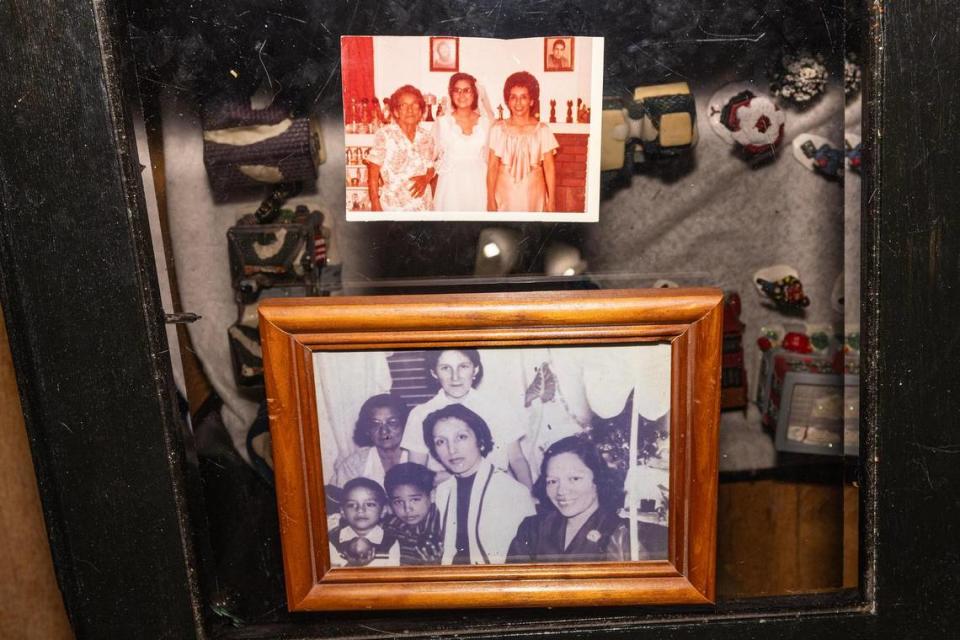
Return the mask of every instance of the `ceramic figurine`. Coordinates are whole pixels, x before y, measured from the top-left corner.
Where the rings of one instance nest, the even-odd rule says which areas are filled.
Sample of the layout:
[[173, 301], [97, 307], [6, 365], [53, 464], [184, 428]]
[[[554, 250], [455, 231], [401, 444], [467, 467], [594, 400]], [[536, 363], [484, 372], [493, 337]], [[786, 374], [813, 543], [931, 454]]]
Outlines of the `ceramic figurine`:
[[278, 104], [269, 105], [262, 109], [255, 109], [245, 100], [213, 98], [202, 109], [203, 161], [215, 200], [221, 202], [229, 199], [234, 193], [249, 191], [271, 184], [313, 181], [317, 176], [317, 166], [325, 160], [318, 121], [314, 118], [294, 116], [288, 109]]
[[828, 73], [821, 56], [801, 52], [796, 54], [786, 53], [781, 56], [778, 67], [772, 70], [770, 90], [773, 95], [784, 99], [801, 108], [807, 107], [818, 99], [825, 91], [827, 83]]
[[785, 120], [785, 114], [770, 98], [755, 95], [752, 91], [746, 90], [731, 97], [720, 111], [719, 118], [720, 124], [730, 132], [730, 136], [745, 159], [752, 163], [760, 162], [771, 159], [775, 156], [783, 141]]
[[844, 155], [841, 150], [832, 146], [826, 139], [819, 136], [808, 134], [801, 134], [794, 139], [793, 144], [794, 157], [808, 169], [828, 179], [835, 180], [842, 178], [844, 171]]
[[385, 124], [389, 124], [392, 119], [392, 115], [388, 98], [384, 98], [382, 102], [383, 102], [382, 116], [382, 122]]
[[573, 123], [573, 100], [567, 100], [566, 123]]
[[748, 395], [743, 343], [743, 336], [745, 325], [740, 321], [741, 307], [741, 299], [738, 293], [730, 292], [725, 297], [723, 313], [723, 335], [721, 363], [721, 409], [741, 409], [747, 406]]
[[804, 294], [801, 281], [793, 275], [788, 275], [776, 281], [770, 281], [758, 278], [756, 282], [766, 296], [781, 310], [797, 310], [807, 307], [810, 302], [809, 298]]
[[862, 171], [862, 144], [859, 136], [852, 133], [845, 133], [845, 149], [846, 163], [849, 169], [855, 174], [860, 175]]
[[549, 102], [550, 106], [550, 110], [549, 123], [556, 123], [556, 100], [552, 98]]
[[[651, 160], [667, 160], [688, 156], [698, 141], [695, 100], [686, 82], [637, 87], [634, 91], [633, 99], [628, 103], [616, 98], [604, 98], [602, 120], [601, 171], [614, 170]], [[590, 117], [588, 108], [582, 116], [588, 121]]]

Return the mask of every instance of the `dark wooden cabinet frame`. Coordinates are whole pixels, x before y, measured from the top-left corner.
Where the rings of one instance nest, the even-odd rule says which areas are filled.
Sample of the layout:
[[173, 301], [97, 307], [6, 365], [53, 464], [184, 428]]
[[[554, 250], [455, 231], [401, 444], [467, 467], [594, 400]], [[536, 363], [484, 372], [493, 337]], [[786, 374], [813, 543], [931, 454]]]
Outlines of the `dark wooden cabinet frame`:
[[0, 106], [0, 285], [58, 578], [76, 634], [81, 638], [322, 637], [455, 634], [473, 637], [521, 635], [684, 638], [949, 637], [960, 624], [955, 598], [960, 580], [960, 554], [956, 553], [960, 486], [960, 379], [955, 335], [960, 277], [960, 184], [954, 152], [960, 145], [960, 100], [954, 86], [960, 63], [958, 21], [950, 10], [935, 3], [872, 3], [864, 134], [869, 150], [865, 170], [863, 233], [863, 341], [861, 507], [862, 588], [860, 594], [720, 603], [714, 607], [675, 610], [640, 608], [390, 613], [291, 617], [289, 624], [231, 629], [212, 616], [200, 580], [203, 523], [185, 429], [177, 416], [137, 157], [125, 105], [128, 99], [123, 6], [111, 0], [12, 0], [0, 5]]

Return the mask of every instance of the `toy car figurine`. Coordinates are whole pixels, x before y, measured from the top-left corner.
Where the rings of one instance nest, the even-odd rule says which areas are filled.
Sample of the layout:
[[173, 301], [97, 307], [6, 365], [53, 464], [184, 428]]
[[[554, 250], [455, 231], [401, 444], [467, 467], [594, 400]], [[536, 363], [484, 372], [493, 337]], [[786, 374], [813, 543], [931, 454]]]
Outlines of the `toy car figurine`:
[[616, 171], [649, 161], [677, 158], [689, 154], [698, 141], [695, 100], [686, 82], [637, 87], [630, 102], [614, 97], [604, 98], [602, 120], [601, 171]]

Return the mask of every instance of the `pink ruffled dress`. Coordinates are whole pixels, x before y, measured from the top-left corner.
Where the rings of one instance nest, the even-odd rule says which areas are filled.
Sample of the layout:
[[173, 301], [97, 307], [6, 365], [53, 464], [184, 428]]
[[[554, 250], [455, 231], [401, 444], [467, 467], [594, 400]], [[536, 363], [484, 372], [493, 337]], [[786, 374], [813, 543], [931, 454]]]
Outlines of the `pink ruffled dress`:
[[506, 121], [501, 120], [494, 123], [490, 129], [489, 148], [501, 161], [501, 167], [495, 188], [495, 197], [498, 211], [531, 212], [543, 212], [546, 202], [546, 186], [542, 162], [545, 154], [554, 152], [559, 145], [555, 137], [546, 124], [542, 123], [524, 133], [519, 133], [507, 126]]

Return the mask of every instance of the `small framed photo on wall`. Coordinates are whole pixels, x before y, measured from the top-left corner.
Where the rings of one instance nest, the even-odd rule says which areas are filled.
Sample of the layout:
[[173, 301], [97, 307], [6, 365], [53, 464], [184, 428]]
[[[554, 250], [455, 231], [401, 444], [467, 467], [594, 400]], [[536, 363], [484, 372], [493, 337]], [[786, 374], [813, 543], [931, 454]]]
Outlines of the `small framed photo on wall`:
[[571, 36], [544, 37], [544, 70], [548, 72], [557, 71], [574, 71], [574, 38]]
[[434, 36], [430, 38], [430, 71], [455, 72], [459, 71], [459, 38], [453, 37]]

